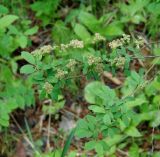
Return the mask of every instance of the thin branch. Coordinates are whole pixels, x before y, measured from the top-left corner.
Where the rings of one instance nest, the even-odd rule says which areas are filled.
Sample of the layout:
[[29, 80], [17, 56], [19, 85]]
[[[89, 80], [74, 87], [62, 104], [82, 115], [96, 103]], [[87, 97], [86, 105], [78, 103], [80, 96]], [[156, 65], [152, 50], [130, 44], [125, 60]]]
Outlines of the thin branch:
[[[51, 113], [49, 113], [48, 125], [48, 129], [47, 140], [47, 149], [50, 150], [50, 135], [51, 121]], [[52, 103], [52, 100], [49, 104], [50, 107]]]
[[136, 59], [142, 59], [147, 58], [145, 59], [150, 58], [159, 58], [160, 56], [160, 55], [150, 55], [146, 56], [142, 56], [142, 58], [140, 57], [130, 56], [131, 58]]
[[128, 156], [127, 157], [129, 156], [128, 152], [126, 152], [120, 149], [117, 149], [117, 152], [124, 156]]
[[39, 153], [36, 149], [34, 145], [29, 139], [26, 134], [21, 127], [17, 121], [11, 113], [11, 117], [18, 128], [24, 137], [24, 138], [26, 141], [31, 147], [35, 152], [36, 154], [40, 154]]

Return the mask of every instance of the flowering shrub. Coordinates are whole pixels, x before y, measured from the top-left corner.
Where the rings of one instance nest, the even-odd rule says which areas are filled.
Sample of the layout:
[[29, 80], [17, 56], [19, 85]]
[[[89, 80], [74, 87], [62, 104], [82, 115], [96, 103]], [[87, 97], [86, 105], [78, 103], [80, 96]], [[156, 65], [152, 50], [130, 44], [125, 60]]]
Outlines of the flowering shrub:
[[[34, 80], [40, 87], [40, 92], [43, 96], [43, 99], [47, 95], [52, 98], [57, 98], [61, 94], [60, 89], [64, 88], [68, 84], [67, 82], [76, 76], [82, 75], [86, 75], [87, 78], [91, 78], [98, 79], [104, 70], [111, 71], [114, 66], [116, 72], [116, 69], [123, 69], [128, 70], [130, 60], [134, 57], [142, 55], [140, 53], [136, 54], [132, 49], [132, 52], [128, 50], [132, 47], [137, 51], [136, 47], [142, 46], [142, 38], [138, 38], [135, 42], [135, 47], [131, 45], [130, 40], [131, 40], [129, 35], [123, 35], [122, 38], [109, 42], [108, 45], [111, 49], [102, 49], [97, 45], [98, 47], [94, 49], [90, 46], [97, 46], [94, 44], [107, 44], [105, 38], [98, 33], [93, 36], [93, 41], [86, 44], [82, 41], [78, 40], [72, 40], [67, 44], [62, 44], [53, 46], [47, 45], [35, 50], [31, 53], [25, 52], [21, 53], [23, 58], [31, 64], [24, 65], [21, 69], [21, 73], [28, 74], [32, 74]], [[58, 58], [61, 53], [64, 58]], [[144, 39], [143, 42], [144, 45]]]
[[[132, 42], [130, 36], [125, 34], [120, 38], [107, 43], [106, 39], [98, 33], [96, 33], [93, 38], [91, 42], [86, 44], [82, 41], [78, 40], [72, 40], [67, 44], [62, 44], [53, 46], [47, 45], [40, 48], [30, 53], [28, 52], [22, 52], [22, 57], [31, 64], [24, 65], [21, 69], [21, 73], [26, 74], [30, 74], [35, 82], [39, 87], [39, 94], [42, 99], [47, 98], [51, 99], [55, 102], [58, 101], [58, 97], [62, 94], [62, 89], [71, 85], [71, 83], [83, 75], [89, 80], [98, 80], [104, 71], [109, 71], [126, 70], [129, 68], [129, 64], [133, 57], [142, 56], [137, 48], [139, 48], [139, 46], [143, 46], [144, 42], [140, 37]], [[81, 138], [85, 137], [93, 139], [87, 143], [86, 142], [85, 148], [88, 150], [95, 149], [99, 156], [102, 156], [106, 151], [110, 149], [107, 143], [105, 138], [114, 136], [115, 134], [119, 134], [125, 132], [127, 136], [137, 137], [141, 136], [135, 126], [130, 126], [131, 120], [132, 122], [134, 116], [136, 115], [132, 109], [127, 106], [126, 102], [130, 102], [129, 101], [128, 97], [121, 99], [118, 98], [113, 90], [109, 88], [98, 82], [96, 82], [88, 85], [85, 90], [85, 96], [87, 101], [92, 104], [88, 107], [93, 113], [93, 115], [87, 115], [85, 119], [79, 121], [77, 130], [76, 135]], [[110, 47], [105, 49], [101, 49], [101, 44], [107, 45]], [[59, 57], [61, 52], [63, 57], [64, 58]], [[129, 133], [134, 130], [133, 134]], [[94, 50], [91, 46], [96, 48]], [[103, 138], [99, 139], [101, 135]], [[133, 52], [137, 50], [137, 53]], [[128, 51], [131, 49], [133, 51]], [[59, 107], [57, 111], [60, 109]]]
[[[159, 63], [160, 52], [159, 45], [160, 11], [160, 0], [142, 0], [122, 1], [88, 0], [84, 1], [80, 0], [52, 0], [30, 1], [19, 0], [17, 1], [2, 0], [0, 7], [0, 156], [27, 156], [31, 154], [31, 156], [43, 157], [54, 156], [58, 157], [95, 156], [99, 157], [106, 156], [129, 156], [133, 157], [144, 156], [160, 156], [158, 151], [160, 118], [159, 103], [160, 99], [159, 90], [160, 86], [159, 67]], [[76, 120], [78, 121], [76, 127], [70, 133], [67, 139], [65, 135], [69, 133], [65, 131], [75, 127]], [[67, 153], [71, 140], [74, 140], [72, 144], [71, 151]], [[69, 129], [64, 128], [69, 124]], [[66, 144], [63, 142], [66, 138]], [[76, 138], [72, 138], [75, 134]]]

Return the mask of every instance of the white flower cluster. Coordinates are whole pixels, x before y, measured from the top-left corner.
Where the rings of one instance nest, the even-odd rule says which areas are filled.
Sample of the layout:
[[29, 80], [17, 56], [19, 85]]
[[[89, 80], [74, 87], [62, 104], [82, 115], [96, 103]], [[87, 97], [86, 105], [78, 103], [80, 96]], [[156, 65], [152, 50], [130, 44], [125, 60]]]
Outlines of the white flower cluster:
[[71, 40], [69, 44], [70, 47], [77, 48], [84, 48], [84, 44], [83, 41], [80, 41], [76, 39], [77, 40]]
[[130, 42], [130, 35], [123, 34], [122, 37], [122, 38], [115, 40], [113, 40], [113, 41], [109, 43], [109, 48], [110, 46], [113, 50], [114, 49], [118, 47], [123, 46], [125, 44]]
[[68, 72], [66, 71], [60, 70], [62, 69], [57, 69], [57, 72], [55, 76], [57, 79], [63, 79], [64, 78], [67, 73], [68, 75]]
[[70, 59], [68, 64], [65, 66], [70, 69], [72, 70], [70, 71], [72, 71], [77, 63], [75, 59]]
[[93, 44], [100, 41], [105, 41], [105, 37], [104, 37], [98, 33], [95, 33], [94, 37], [92, 42]]
[[90, 55], [87, 57], [88, 63], [89, 67], [90, 66], [94, 64], [100, 63], [101, 62], [101, 58], [100, 57], [96, 57], [92, 55]]
[[55, 50], [60, 47], [56, 45], [54, 45], [53, 48], [53, 50]]
[[119, 68], [123, 68], [125, 64], [126, 59], [124, 58], [126, 57], [116, 57], [112, 62], [111, 60], [111, 65], [114, 65]]
[[121, 42], [122, 41], [124, 43], [129, 43], [131, 39], [130, 35], [124, 34], [122, 34]]
[[53, 49], [54, 48], [50, 45], [44, 45], [44, 46], [38, 49], [35, 49], [37, 50], [30, 52], [35, 56], [37, 56], [42, 55], [42, 56], [46, 54], [49, 54]]
[[79, 49], [84, 48], [84, 42], [76, 39], [74, 40], [72, 40], [68, 43], [70, 44], [62, 44], [60, 45], [60, 49], [63, 51], [69, 48], [81, 48]]
[[95, 65], [94, 68], [95, 71], [99, 73], [99, 74], [103, 72], [104, 66], [103, 66], [101, 57], [97, 57], [92, 55], [90, 55], [87, 57], [88, 61], [88, 65], [90, 66]]
[[135, 40], [135, 44], [137, 49], [141, 48], [139, 47], [142, 46], [145, 44], [145, 39], [143, 37], [139, 36], [138, 35], [138, 39]]
[[60, 47], [61, 50], [63, 51], [67, 49], [68, 47], [69, 49], [69, 45], [67, 44], [61, 44]]
[[50, 82], [45, 82], [44, 86], [42, 87], [45, 89], [46, 93], [50, 94], [52, 92], [53, 88], [52, 84], [48, 83]]
[[104, 68], [103, 64], [102, 63], [98, 63], [97, 65], [96, 63], [95, 71], [100, 72], [98, 73], [102, 73]]

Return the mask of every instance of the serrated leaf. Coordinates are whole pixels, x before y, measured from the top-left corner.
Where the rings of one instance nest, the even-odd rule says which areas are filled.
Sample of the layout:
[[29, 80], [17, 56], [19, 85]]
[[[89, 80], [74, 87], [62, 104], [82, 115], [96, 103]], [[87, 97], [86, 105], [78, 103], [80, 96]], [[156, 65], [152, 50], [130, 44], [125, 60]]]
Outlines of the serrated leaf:
[[84, 119], [80, 119], [78, 122], [78, 126], [77, 124], [78, 128], [88, 129], [86, 128], [88, 128], [88, 124]]
[[92, 105], [88, 107], [90, 108], [89, 109], [96, 113], [105, 113], [105, 109], [103, 107], [95, 106], [97, 105]]
[[53, 29], [52, 30], [52, 38], [54, 39], [55, 43], [59, 44], [62, 43], [67, 43], [73, 38], [73, 34], [69, 28], [65, 26], [65, 24], [61, 21], [57, 21], [54, 25]]
[[84, 41], [88, 41], [90, 38], [91, 37], [89, 33], [86, 28], [82, 25], [80, 24], [76, 24], [74, 28], [74, 31], [78, 37]]
[[105, 27], [103, 31], [102, 29], [102, 33], [106, 36], [115, 36], [122, 35], [124, 33], [120, 25], [118, 24], [109, 24], [111, 25], [107, 25], [106, 28]]
[[95, 32], [99, 32], [99, 31], [101, 28], [100, 22], [98, 21], [94, 15], [87, 12], [81, 11], [78, 17], [79, 21], [87, 27], [90, 31]]
[[95, 148], [96, 142], [97, 141], [90, 141], [86, 143], [85, 144], [85, 149], [87, 150], [91, 150]]
[[103, 83], [96, 81], [94, 82], [93, 82], [89, 84], [85, 87], [85, 98], [89, 103], [93, 104], [97, 104], [101, 106], [109, 104], [112, 104], [116, 98], [116, 94], [115, 93], [113, 90], [103, 84]]
[[32, 54], [28, 53], [30, 52], [22, 51], [21, 54], [22, 57], [28, 62], [32, 64], [35, 64], [35, 59]]
[[95, 145], [95, 149], [99, 156], [102, 156], [104, 152], [102, 144], [100, 142]]
[[8, 8], [0, 4], [0, 14], [7, 14], [8, 12]]
[[138, 129], [133, 126], [132, 126], [126, 130], [126, 134], [129, 136], [134, 137], [140, 137], [141, 135], [141, 134], [138, 130]]
[[112, 124], [111, 123], [111, 119], [109, 115], [110, 114], [105, 114], [103, 118], [103, 122], [108, 125]]
[[33, 66], [28, 64], [23, 66], [22, 66], [20, 70], [20, 73], [25, 74], [29, 74], [34, 72], [35, 70]]
[[151, 120], [150, 125], [150, 126], [154, 127], [158, 127], [160, 124], [160, 113], [158, 111], [154, 116], [153, 120]]
[[134, 157], [139, 157], [139, 148], [137, 144], [135, 143], [133, 143], [131, 147], [129, 149], [129, 156]]
[[14, 21], [18, 19], [18, 16], [12, 15], [5, 15], [7, 16], [3, 16], [0, 20], [0, 29], [3, 29], [7, 27], [13, 23]]
[[10, 121], [6, 120], [0, 118], [0, 125], [5, 126], [3, 127], [8, 127], [9, 126], [9, 122]]
[[35, 34], [38, 30], [38, 26], [35, 26], [27, 30], [26, 31], [24, 34], [27, 35], [31, 35]]
[[28, 40], [26, 36], [22, 35], [17, 39], [19, 44], [21, 48], [25, 48], [27, 45]]
[[91, 137], [93, 133], [91, 131], [83, 129], [78, 129], [76, 130], [76, 134], [79, 138], [90, 137]]
[[14, 60], [10, 62], [12, 63], [11, 64], [12, 71], [15, 75], [17, 73], [18, 65]]

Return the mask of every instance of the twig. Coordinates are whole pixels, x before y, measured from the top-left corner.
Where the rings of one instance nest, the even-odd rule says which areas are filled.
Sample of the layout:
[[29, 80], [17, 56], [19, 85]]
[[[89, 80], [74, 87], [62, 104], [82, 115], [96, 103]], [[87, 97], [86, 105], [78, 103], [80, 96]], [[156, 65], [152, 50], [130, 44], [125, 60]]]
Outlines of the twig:
[[160, 58], [158, 58], [156, 62], [153, 64], [152, 65], [147, 71], [144, 76], [145, 80], [149, 72], [153, 69], [155, 65], [159, 62]]
[[131, 58], [136, 59], [140, 59], [147, 58], [145, 59], [150, 58], [159, 58], [160, 56], [160, 55], [150, 55], [146, 56], [142, 56], [142, 58], [140, 57], [130, 56]]
[[45, 115], [41, 115], [40, 117], [39, 126], [39, 131], [41, 134], [43, 126], [43, 121], [45, 117]]
[[[48, 125], [48, 129], [47, 140], [47, 149], [50, 150], [50, 135], [51, 121], [51, 113], [49, 113]], [[49, 105], [51, 106], [52, 102], [52, 100]]]
[[122, 83], [118, 78], [114, 77], [113, 76], [112, 74], [106, 71], [105, 72], [104, 70], [103, 75], [113, 82], [113, 83], [117, 85], [121, 85]]
[[51, 41], [50, 38], [51, 37], [47, 37], [44, 41], [45, 42], [42, 42], [38, 47], [39, 49], [42, 45], [43, 46]]
[[68, 112], [68, 113], [73, 115], [76, 119], [79, 119], [79, 117], [76, 112], [71, 109], [67, 107], [65, 107], [59, 112], [65, 113], [63, 112]]
[[152, 130], [151, 141], [152, 145], [151, 150], [151, 155], [153, 155], [154, 149], [154, 134], [155, 128], [153, 126]]
[[63, 79], [66, 80], [74, 78], [79, 78], [84, 76], [86, 75], [74, 75], [76, 76], [72, 76], [65, 78]]
[[117, 149], [118, 153], [119, 153], [124, 156], [128, 156], [127, 157], [129, 156], [128, 152], [123, 151], [119, 149]]
[[40, 157], [41, 157], [41, 156], [38, 151], [36, 149], [32, 142], [30, 141], [26, 134], [21, 127], [17, 121], [11, 113], [11, 117], [18, 128], [24, 137], [24, 138], [26, 141], [31, 147], [35, 152], [36, 154], [40, 155]]

